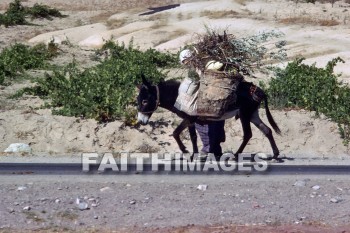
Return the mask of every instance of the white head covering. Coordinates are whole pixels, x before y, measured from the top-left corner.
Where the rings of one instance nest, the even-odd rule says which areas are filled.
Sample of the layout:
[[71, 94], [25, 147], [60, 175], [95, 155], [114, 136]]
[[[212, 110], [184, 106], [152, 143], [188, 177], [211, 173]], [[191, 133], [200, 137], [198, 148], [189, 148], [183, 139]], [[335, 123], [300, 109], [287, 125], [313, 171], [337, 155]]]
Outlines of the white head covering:
[[179, 57], [180, 62], [183, 63], [184, 61], [185, 60], [189, 58], [193, 55], [192, 51], [188, 49], [184, 49], [186, 50], [181, 51]]

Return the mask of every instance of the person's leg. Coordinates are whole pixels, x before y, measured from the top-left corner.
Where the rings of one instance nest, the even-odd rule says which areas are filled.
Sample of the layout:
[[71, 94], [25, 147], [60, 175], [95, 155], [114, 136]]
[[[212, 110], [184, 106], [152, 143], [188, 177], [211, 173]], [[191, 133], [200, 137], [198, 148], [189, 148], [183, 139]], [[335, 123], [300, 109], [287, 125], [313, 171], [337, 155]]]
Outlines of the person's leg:
[[209, 146], [209, 153], [213, 153], [216, 158], [220, 158], [220, 157], [222, 154], [222, 149], [220, 143], [225, 141], [225, 134], [224, 127], [225, 121], [214, 121], [216, 122], [211, 122], [208, 126]]
[[207, 124], [203, 125], [197, 124], [196, 122], [195, 127], [201, 139], [203, 146], [201, 150], [201, 152], [206, 154], [209, 153], [210, 149], [209, 139], [208, 130], [209, 132], [208, 126]]

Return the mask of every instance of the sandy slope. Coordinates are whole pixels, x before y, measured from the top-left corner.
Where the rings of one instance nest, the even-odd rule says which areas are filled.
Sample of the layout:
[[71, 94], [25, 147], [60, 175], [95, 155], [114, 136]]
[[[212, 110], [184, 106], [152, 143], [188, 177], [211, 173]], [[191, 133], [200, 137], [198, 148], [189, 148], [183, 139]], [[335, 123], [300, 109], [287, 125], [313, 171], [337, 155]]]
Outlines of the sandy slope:
[[[283, 32], [288, 43], [289, 57], [302, 56], [310, 58], [309, 63], [318, 62], [321, 67], [332, 57], [340, 56], [347, 60], [350, 56], [348, 50], [350, 43], [349, 30], [347, 26], [350, 16], [348, 9], [349, 5], [341, 2], [337, 3], [333, 7], [329, 4], [296, 4], [291, 1], [247, 1], [242, 4], [234, 1], [224, 0], [183, 3], [179, 7], [149, 16], [139, 16], [142, 10], [128, 14], [124, 12], [113, 15], [106, 22], [123, 21], [123, 26], [116, 29], [101, 31], [102, 27], [81, 27], [43, 34], [33, 38], [29, 42], [47, 41], [54, 35], [65, 35], [73, 41], [78, 42], [81, 46], [98, 47], [102, 45], [104, 40], [108, 40], [112, 37], [118, 41], [128, 43], [132, 37], [135, 42], [143, 48], [155, 46], [160, 49], [177, 50], [181, 46], [192, 41], [194, 33], [200, 33], [205, 30], [204, 25], [208, 25], [212, 28], [227, 29], [235, 35], [249, 35], [266, 30], [276, 29]], [[336, 71], [344, 73], [344, 77], [349, 78], [350, 72], [345, 65], [339, 65]], [[288, 19], [293, 22], [292, 18], [306, 18], [298, 24], [282, 24], [281, 21]], [[327, 21], [338, 21], [339, 25], [331, 27], [319, 26], [320, 22]], [[225, 11], [232, 11], [235, 13], [224, 15]]]
[[[120, 11], [112, 6], [106, 15], [107, 1], [102, 1], [98, 8], [86, 9], [82, 4], [79, 12], [77, 2], [69, 9], [62, 0], [53, 0], [51, 3], [67, 10], [68, 18], [48, 22], [40, 21], [43, 27], [35, 28], [24, 26], [5, 29], [1, 27], [0, 44], [1, 48], [15, 40], [24, 40], [29, 39], [29, 43], [46, 42], [53, 36], [61, 41], [67, 39], [75, 45], [80, 45], [73, 48], [62, 47], [65, 52], [56, 62], [62, 64], [71, 61], [73, 55], [84, 64], [89, 65], [88, 55], [92, 53], [91, 49], [100, 47], [103, 41], [112, 37], [119, 42], [129, 42], [132, 37], [135, 43], [142, 48], [154, 47], [161, 50], [177, 51], [181, 47], [193, 40], [195, 33], [203, 32], [205, 23], [213, 28], [225, 28], [237, 35], [250, 35], [264, 30], [277, 29], [283, 32], [288, 43], [288, 53], [291, 58], [302, 55], [308, 58], [305, 62], [323, 66], [328, 60], [340, 55], [347, 63], [336, 67], [336, 72], [343, 72], [342, 80], [349, 83], [350, 71], [347, 64], [350, 61], [350, 40], [348, 22], [350, 18], [349, 5], [339, 1], [333, 7], [329, 4], [308, 4], [282, 0], [260, 1], [234, 1], [224, 0], [187, 2], [176, 8], [148, 16], [138, 16], [147, 10], [146, 7], [157, 5], [150, 0], [148, 6], [135, 3], [137, 8]], [[164, 111], [157, 112], [152, 119], [152, 125], [134, 129], [125, 127], [118, 121], [99, 126], [94, 120], [80, 120], [72, 117], [52, 116], [48, 110], [29, 111], [31, 106], [39, 106], [42, 102], [36, 98], [27, 97], [20, 100], [7, 100], [6, 97], [25, 84], [11, 86], [1, 88], [0, 135], [0, 150], [3, 151], [10, 143], [19, 142], [30, 143], [34, 153], [49, 153], [53, 154], [78, 153], [84, 151], [119, 151], [124, 150], [145, 152], [156, 151], [178, 151], [175, 142], [170, 135], [179, 122], [178, 118]], [[297, 156], [317, 155], [322, 156], [346, 156], [350, 152], [342, 143], [336, 124], [324, 119], [315, 119], [312, 113], [301, 111], [273, 111], [274, 116], [283, 132], [283, 137], [275, 137], [282, 153]], [[225, 151], [237, 149], [242, 139], [240, 123], [230, 119], [226, 124], [227, 140], [223, 145]], [[254, 151], [271, 152], [268, 142], [258, 130], [254, 129], [254, 135], [245, 151]], [[340, 22], [337, 26], [320, 26], [319, 20], [333, 20]], [[294, 17], [300, 18], [305, 17], [304, 22], [295, 22]], [[293, 22], [287, 24], [280, 22], [287, 19]], [[184, 135], [187, 145], [189, 145], [188, 136]], [[177, 3], [180, 1], [168, 1], [168, 3]], [[264, 81], [270, 77], [261, 77]], [[27, 4], [35, 1], [30, 0]]]

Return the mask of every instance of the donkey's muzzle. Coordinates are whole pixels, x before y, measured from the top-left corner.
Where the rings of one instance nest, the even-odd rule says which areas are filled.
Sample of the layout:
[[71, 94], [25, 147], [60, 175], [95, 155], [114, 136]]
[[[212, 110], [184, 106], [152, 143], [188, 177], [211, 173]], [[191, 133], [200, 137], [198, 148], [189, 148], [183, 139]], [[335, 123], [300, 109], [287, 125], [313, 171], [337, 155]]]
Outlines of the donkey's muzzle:
[[148, 123], [150, 116], [147, 115], [143, 113], [139, 112], [138, 111], [137, 120], [138, 118], [138, 123], [143, 124], [141, 125], [146, 125]]

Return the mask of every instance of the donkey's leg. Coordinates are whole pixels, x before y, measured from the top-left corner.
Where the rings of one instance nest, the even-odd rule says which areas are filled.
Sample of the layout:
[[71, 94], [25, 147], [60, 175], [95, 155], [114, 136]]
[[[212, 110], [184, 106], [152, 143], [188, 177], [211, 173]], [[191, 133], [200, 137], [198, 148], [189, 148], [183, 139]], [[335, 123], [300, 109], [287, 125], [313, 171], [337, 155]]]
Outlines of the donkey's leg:
[[196, 125], [192, 124], [188, 126], [189, 134], [190, 132], [190, 137], [193, 149], [193, 153], [198, 153], [197, 135], [195, 128], [195, 126]]
[[191, 144], [192, 142], [193, 153], [190, 157], [190, 161], [193, 161], [194, 155], [197, 154], [198, 154], [198, 148], [197, 139], [197, 135], [196, 131], [195, 126], [196, 125], [192, 124], [188, 126], [188, 129], [190, 134]]
[[235, 159], [237, 162], [238, 158], [238, 154], [243, 152], [244, 149], [247, 144], [251, 138], [252, 137], [252, 133], [250, 123], [251, 115], [250, 111], [240, 109], [240, 118], [243, 130], [244, 135], [243, 136], [243, 141], [239, 148], [235, 154]]
[[278, 149], [273, 136], [272, 131], [261, 119], [258, 112], [258, 108], [253, 114], [251, 120], [251, 121], [255, 126], [261, 130], [263, 134], [267, 137], [270, 143], [274, 154], [273, 159], [277, 159], [277, 158], [279, 154], [279, 149]]
[[174, 130], [173, 135], [173, 136], [177, 143], [179, 147], [183, 154], [184, 153], [189, 153], [186, 149], [185, 145], [182, 142], [180, 138], [180, 136], [181, 132], [189, 126], [190, 122], [187, 120], [183, 120], [178, 127]]

